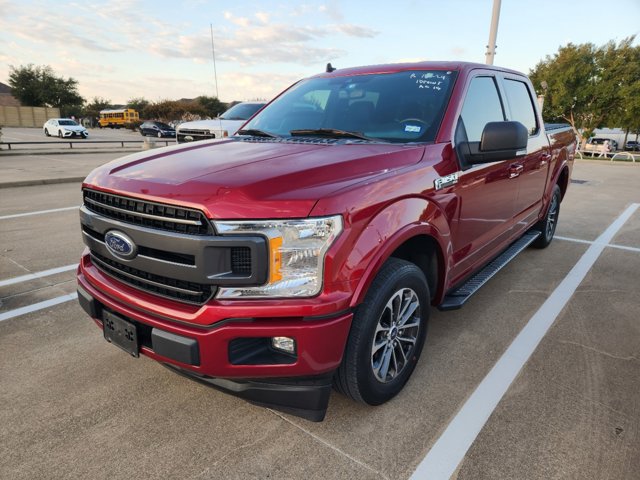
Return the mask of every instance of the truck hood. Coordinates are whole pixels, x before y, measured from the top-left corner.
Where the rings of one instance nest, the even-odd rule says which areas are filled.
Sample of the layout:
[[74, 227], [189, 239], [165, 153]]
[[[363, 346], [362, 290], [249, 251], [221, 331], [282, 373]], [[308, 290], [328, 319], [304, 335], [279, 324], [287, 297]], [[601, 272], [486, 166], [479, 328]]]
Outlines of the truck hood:
[[342, 141], [333, 144], [321, 141], [255, 139], [251, 140], [232, 138], [224, 140], [205, 141], [130, 155], [97, 168], [85, 179], [85, 185], [120, 194], [134, 196], [152, 201], [175, 204], [203, 210], [210, 219], [245, 219], [306, 217], [319, 199], [338, 190], [420, 161], [424, 151], [424, 146], [365, 143]]
[[245, 120], [234, 120], [214, 119], [209, 120], [204, 120], [181, 123], [178, 127], [178, 131], [185, 129], [193, 129], [213, 131], [227, 130], [228, 134], [231, 135], [235, 134], [238, 129], [247, 121]]

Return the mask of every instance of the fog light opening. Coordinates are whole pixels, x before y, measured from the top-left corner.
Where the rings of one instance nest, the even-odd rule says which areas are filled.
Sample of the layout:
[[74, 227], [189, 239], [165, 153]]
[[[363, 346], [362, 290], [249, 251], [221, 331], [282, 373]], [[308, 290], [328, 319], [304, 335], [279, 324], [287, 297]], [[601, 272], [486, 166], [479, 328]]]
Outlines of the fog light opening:
[[271, 342], [274, 349], [290, 354], [294, 355], [296, 351], [296, 343], [294, 338], [288, 337], [272, 337]]

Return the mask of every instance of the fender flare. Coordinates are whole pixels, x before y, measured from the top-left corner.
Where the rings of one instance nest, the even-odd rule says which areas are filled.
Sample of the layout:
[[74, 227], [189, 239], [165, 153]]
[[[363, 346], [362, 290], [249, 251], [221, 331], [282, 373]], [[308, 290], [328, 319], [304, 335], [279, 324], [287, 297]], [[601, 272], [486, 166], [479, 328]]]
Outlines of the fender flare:
[[[438, 260], [438, 271], [437, 286], [435, 294], [437, 299], [442, 293], [443, 287], [446, 281], [446, 273], [449, 269], [449, 261], [452, 248], [450, 240], [450, 229], [446, 217], [438, 205], [425, 199], [412, 197], [399, 200], [381, 210], [364, 228], [352, 250], [353, 255], [360, 255], [366, 263], [366, 267], [353, 292], [350, 307], [355, 307], [363, 301], [369, 287], [384, 263], [393, 253], [401, 245], [412, 238], [419, 236], [426, 236], [432, 238], [437, 247], [435, 253]], [[374, 231], [378, 234], [375, 240], [371, 238]]]

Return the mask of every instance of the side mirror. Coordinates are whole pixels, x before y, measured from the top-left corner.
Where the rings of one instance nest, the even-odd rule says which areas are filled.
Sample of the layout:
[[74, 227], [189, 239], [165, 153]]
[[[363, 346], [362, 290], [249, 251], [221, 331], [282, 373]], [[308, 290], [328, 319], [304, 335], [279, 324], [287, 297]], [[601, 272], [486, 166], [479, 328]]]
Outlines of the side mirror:
[[469, 142], [469, 161], [474, 164], [491, 162], [505, 160], [522, 156], [526, 151], [528, 139], [528, 132], [526, 128], [522, 123], [515, 121], [504, 121], [500, 122], [491, 122], [487, 123], [482, 133], [481, 140], [479, 143], [475, 142]]

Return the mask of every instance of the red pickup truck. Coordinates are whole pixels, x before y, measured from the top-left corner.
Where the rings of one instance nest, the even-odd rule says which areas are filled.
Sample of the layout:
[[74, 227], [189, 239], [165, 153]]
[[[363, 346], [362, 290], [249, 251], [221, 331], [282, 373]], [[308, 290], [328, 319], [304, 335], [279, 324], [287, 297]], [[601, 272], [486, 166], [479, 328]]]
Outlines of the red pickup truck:
[[78, 271], [79, 302], [103, 331], [105, 339], [137, 358], [141, 353], [184, 375], [249, 400], [316, 421], [325, 418], [331, 387], [358, 401], [377, 406], [395, 396], [408, 381], [423, 348], [431, 308], [458, 309], [490, 277], [528, 245], [544, 248], [553, 240], [561, 200], [569, 183], [576, 144], [574, 133], [567, 125], [544, 126], [530, 81], [521, 73], [480, 64], [427, 62], [334, 70], [297, 82], [258, 112], [235, 136], [130, 155], [94, 170], [83, 183], [84, 201], [80, 213], [85, 248]]

